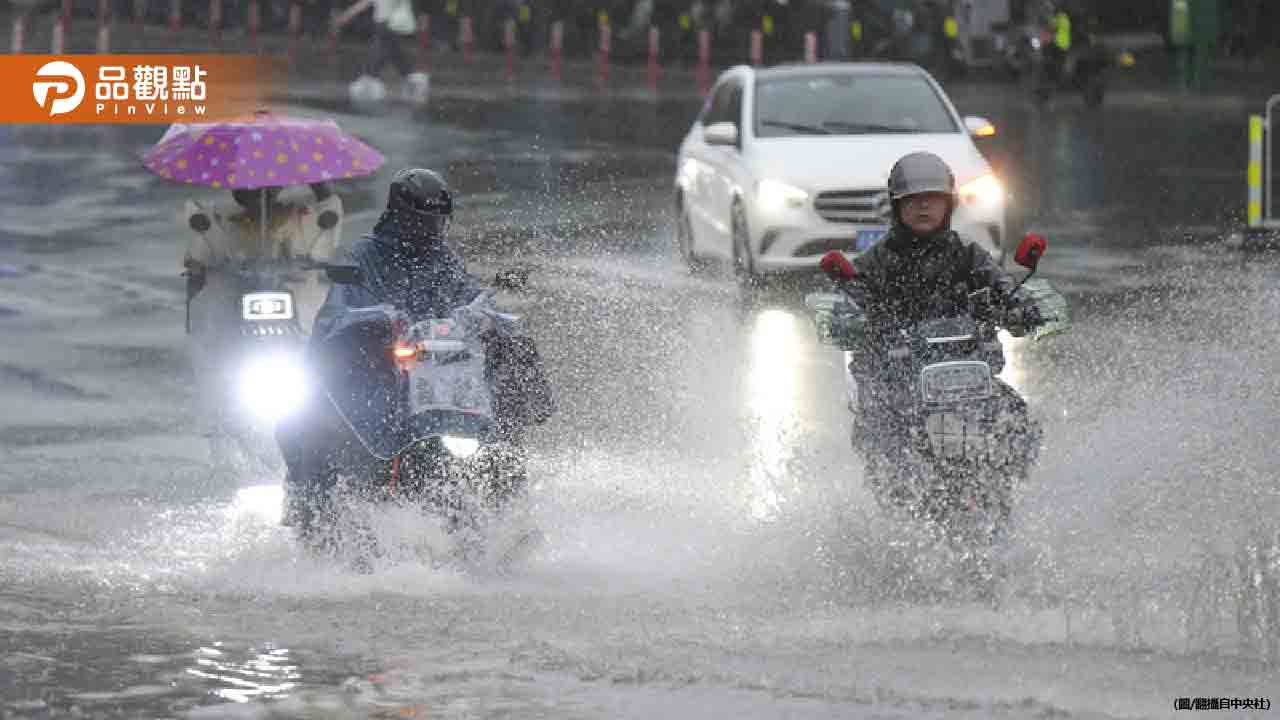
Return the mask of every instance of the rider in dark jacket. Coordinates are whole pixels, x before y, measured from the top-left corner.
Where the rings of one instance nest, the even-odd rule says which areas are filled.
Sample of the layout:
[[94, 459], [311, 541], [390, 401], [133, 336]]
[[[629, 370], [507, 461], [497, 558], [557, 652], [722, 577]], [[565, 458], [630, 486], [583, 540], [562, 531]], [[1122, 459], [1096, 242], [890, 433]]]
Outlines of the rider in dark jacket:
[[[349, 310], [387, 304], [407, 313], [413, 322], [447, 315], [451, 311], [476, 299], [486, 288], [466, 271], [463, 261], [446, 243], [445, 236], [453, 209], [452, 194], [444, 180], [435, 172], [423, 169], [405, 169], [396, 174], [391, 183], [387, 206], [371, 234], [354, 243], [349, 254], [360, 271], [360, 284], [335, 283], [317, 315], [311, 335], [310, 364], [319, 373], [341, 372], [340, 365], [361, 362], [360, 349], [353, 347], [346, 358], [317, 357], [316, 347], [323, 345]], [[493, 333], [485, 335], [489, 373], [494, 384], [496, 422], [501, 437], [518, 445], [525, 427], [547, 421], [554, 405], [545, 371], [531, 337]], [[286, 481], [286, 524], [291, 524], [301, 498], [306, 495], [319, 453], [325, 452], [325, 441], [304, 442], [304, 435], [316, 418], [304, 415], [279, 425], [277, 439], [289, 470]]]
[[[906, 155], [896, 163], [890, 175], [889, 194], [893, 209], [892, 228], [880, 241], [852, 261], [861, 286], [868, 296], [868, 319], [885, 332], [935, 316], [976, 290], [990, 288], [1003, 305], [1017, 308], [1021, 305], [1013, 295], [1015, 281], [982, 246], [965, 241], [950, 227], [957, 200], [955, 179], [949, 167], [935, 154], [921, 152]], [[1026, 306], [1022, 312], [1033, 313], [1033, 306]]]
[[[850, 370], [860, 377], [854, 441], [872, 464], [890, 464], [905, 437], [892, 404], [889, 386], [898, 381], [880, 373], [886, 366], [882, 358], [898, 341], [899, 331], [924, 320], [967, 314], [969, 293], [989, 288], [1000, 311], [999, 323], [1016, 336], [1041, 322], [1035, 305], [1021, 301], [1015, 282], [980, 245], [964, 241], [950, 226], [957, 200], [956, 183], [950, 168], [936, 155], [920, 152], [902, 157], [890, 173], [889, 192], [893, 210], [893, 227], [884, 238], [852, 261], [867, 318], [867, 338], [872, 353], [851, 364]], [[1022, 436], [1022, 468], [1034, 463], [1039, 441], [1039, 428], [1028, 415], [1024, 400], [997, 378], [997, 388], [1006, 411], [1020, 418], [1013, 425]]]

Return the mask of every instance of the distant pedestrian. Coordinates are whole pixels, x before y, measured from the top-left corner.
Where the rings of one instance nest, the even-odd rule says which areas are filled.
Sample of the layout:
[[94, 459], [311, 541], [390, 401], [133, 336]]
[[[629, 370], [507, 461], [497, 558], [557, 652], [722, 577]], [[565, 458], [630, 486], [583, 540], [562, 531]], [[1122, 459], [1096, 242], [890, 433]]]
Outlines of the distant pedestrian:
[[385, 98], [387, 93], [380, 76], [388, 62], [395, 67], [402, 79], [402, 95], [406, 100], [425, 101], [428, 79], [425, 74], [415, 71], [405, 49], [406, 42], [417, 32], [417, 21], [412, 0], [374, 0], [374, 27], [370, 48], [370, 59], [365, 72], [351, 87], [352, 96], [358, 99], [380, 101]]

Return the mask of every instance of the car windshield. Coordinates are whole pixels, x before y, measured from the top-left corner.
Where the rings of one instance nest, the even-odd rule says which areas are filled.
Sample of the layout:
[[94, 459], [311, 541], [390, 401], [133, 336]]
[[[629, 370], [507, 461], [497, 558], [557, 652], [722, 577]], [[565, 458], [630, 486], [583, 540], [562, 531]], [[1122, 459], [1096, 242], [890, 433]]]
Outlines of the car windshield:
[[774, 78], [757, 81], [755, 99], [755, 136], [764, 138], [803, 135], [835, 135], [901, 133], [951, 133], [960, 131], [952, 116], [933, 87], [922, 77], [905, 75], [874, 75], [835, 74], [829, 75]]

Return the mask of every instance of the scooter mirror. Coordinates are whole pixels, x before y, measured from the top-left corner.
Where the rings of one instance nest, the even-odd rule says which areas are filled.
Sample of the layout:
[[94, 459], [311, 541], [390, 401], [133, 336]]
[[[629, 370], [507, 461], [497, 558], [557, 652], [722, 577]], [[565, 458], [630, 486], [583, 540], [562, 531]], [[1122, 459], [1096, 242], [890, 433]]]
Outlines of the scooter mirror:
[[855, 279], [855, 271], [849, 260], [839, 250], [833, 250], [824, 255], [820, 262], [820, 268], [830, 278], [837, 281], [847, 281]]
[[348, 285], [359, 285], [363, 283], [362, 274], [358, 266], [336, 265], [329, 265], [325, 267], [326, 276], [334, 283]]
[[1040, 260], [1047, 248], [1047, 239], [1033, 233], [1028, 233], [1022, 240], [1016, 251], [1014, 259], [1016, 263], [1028, 269], [1035, 270]]

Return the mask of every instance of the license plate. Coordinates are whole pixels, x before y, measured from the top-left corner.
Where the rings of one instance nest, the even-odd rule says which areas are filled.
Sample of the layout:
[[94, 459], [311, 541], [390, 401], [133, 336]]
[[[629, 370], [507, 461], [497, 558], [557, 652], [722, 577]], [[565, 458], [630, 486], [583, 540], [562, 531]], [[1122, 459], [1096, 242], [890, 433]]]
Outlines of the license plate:
[[447, 353], [456, 357], [442, 362], [434, 362], [435, 355], [429, 354], [409, 371], [409, 410], [414, 415], [430, 411], [440, 411], [489, 416], [492, 410], [492, 395], [485, 376], [485, 359], [483, 353], [466, 353], [464, 358], [455, 353]]
[[967, 401], [989, 398], [993, 392], [990, 366], [986, 362], [976, 361], [956, 361], [932, 364], [922, 370], [920, 378], [922, 399], [927, 404], [936, 404]]
[[865, 251], [882, 238], [887, 233], [887, 229], [867, 229], [857, 231], [855, 238], [854, 251], [859, 252]]

